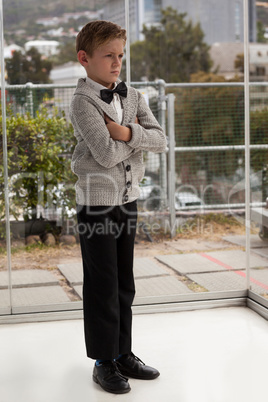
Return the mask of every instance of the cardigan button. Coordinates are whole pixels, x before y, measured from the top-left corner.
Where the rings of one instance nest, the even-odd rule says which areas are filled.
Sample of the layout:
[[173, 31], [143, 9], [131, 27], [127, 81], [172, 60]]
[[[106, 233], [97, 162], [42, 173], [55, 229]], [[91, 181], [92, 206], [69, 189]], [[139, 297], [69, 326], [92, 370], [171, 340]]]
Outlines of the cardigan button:
[[126, 171], [130, 171], [131, 169], [131, 165], [127, 165], [126, 167]]
[[126, 184], [126, 187], [129, 188], [131, 187], [131, 182], [129, 180]]
[[129, 196], [127, 195], [124, 196], [124, 201], [127, 202], [129, 198]]

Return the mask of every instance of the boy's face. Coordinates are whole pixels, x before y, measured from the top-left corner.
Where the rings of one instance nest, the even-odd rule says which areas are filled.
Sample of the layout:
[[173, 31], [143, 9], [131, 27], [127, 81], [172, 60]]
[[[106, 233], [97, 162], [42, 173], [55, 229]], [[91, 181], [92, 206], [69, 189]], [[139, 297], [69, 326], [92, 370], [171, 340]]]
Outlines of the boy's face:
[[124, 55], [124, 44], [122, 39], [115, 39], [101, 46], [96, 49], [91, 57], [84, 51], [82, 50], [78, 52], [78, 58], [79, 62], [83, 65], [87, 73], [88, 77], [102, 85], [108, 88], [113, 88], [113, 84], [116, 82], [121, 71], [123, 55]]

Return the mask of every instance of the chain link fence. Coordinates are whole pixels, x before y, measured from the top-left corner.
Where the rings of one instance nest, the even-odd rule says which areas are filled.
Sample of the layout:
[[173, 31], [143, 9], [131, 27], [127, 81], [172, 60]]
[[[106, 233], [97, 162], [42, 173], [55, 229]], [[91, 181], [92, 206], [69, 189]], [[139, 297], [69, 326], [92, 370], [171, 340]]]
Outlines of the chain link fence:
[[[174, 114], [175, 118], [175, 179], [177, 192], [191, 192], [197, 197], [192, 197], [192, 203], [198, 203], [198, 197], [203, 208], [210, 209], [244, 207], [245, 200], [243, 192], [234, 190], [238, 183], [243, 181], [245, 177], [244, 138], [244, 89], [242, 83], [230, 83], [214, 84], [167, 84], [167, 91], [175, 94]], [[268, 98], [267, 85], [251, 85], [251, 95], [252, 99], [251, 110], [251, 192], [262, 191], [262, 173], [266, 168], [268, 152], [268, 121], [267, 102]], [[187, 206], [181, 203], [181, 207], [190, 207], [190, 199]]]
[[[145, 177], [141, 185], [141, 195], [138, 201], [141, 216], [150, 216], [153, 220], [158, 214], [171, 221], [171, 227], [178, 215], [195, 211], [235, 209], [245, 207], [244, 108], [244, 83], [217, 83], [171, 84], [160, 80], [156, 82], [135, 82], [131, 84], [142, 92], [157, 119], [168, 135], [169, 145], [167, 152], [163, 154], [143, 153], [146, 167]], [[28, 176], [28, 185], [20, 191], [13, 185], [18, 174], [28, 172], [34, 174], [35, 186], [45, 189], [45, 197], [34, 202], [42, 205], [41, 209], [43, 214], [51, 207], [71, 212], [75, 201], [73, 187], [75, 180], [70, 170], [70, 160], [72, 151], [75, 145], [75, 139], [71, 134], [69, 118], [69, 105], [76, 85], [34, 85], [29, 83], [25, 85], [6, 86], [9, 159], [14, 158], [14, 152], [26, 157], [23, 167], [19, 166], [17, 170], [9, 166], [11, 205], [24, 205], [22, 199], [30, 195], [27, 191], [30, 185]], [[266, 175], [268, 156], [268, 83], [250, 83], [251, 97], [251, 175], [252, 205], [263, 205], [267, 196], [267, 184]], [[31, 154], [36, 150], [34, 137], [25, 135], [25, 124], [18, 126], [20, 141], [11, 134], [16, 119], [26, 116], [30, 125], [40, 115], [47, 120], [61, 119], [60, 137], [55, 133], [37, 132], [42, 124], [33, 129], [37, 138], [43, 136], [50, 146], [50, 155], [53, 149], [58, 157], [49, 159], [42, 172], [38, 171], [38, 165], [31, 159]], [[60, 173], [56, 181], [50, 180], [52, 160], [57, 161]], [[21, 208], [10, 208], [14, 216]], [[51, 131], [51, 124], [45, 127]], [[3, 182], [0, 190], [3, 194]], [[38, 151], [43, 153], [42, 146]], [[40, 185], [40, 176], [43, 181]]]

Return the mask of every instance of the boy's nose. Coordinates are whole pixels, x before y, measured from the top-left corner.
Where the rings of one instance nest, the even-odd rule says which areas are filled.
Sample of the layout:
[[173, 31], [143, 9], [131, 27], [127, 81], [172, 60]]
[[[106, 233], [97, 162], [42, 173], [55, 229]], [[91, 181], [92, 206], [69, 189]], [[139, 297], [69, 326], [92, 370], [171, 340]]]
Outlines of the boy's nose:
[[114, 64], [119, 65], [121, 64], [121, 59], [119, 57], [115, 57], [114, 60]]

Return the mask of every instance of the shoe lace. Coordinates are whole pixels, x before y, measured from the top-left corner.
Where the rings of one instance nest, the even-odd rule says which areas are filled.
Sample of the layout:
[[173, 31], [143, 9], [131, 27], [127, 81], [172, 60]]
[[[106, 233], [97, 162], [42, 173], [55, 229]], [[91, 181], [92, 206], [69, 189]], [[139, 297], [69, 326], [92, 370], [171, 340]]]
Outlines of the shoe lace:
[[131, 352], [131, 356], [137, 361], [144, 365], [146, 364], [141, 360], [141, 359], [134, 355], [135, 354]]
[[124, 377], [120, 372], [115, 362], [113, 361], [106, 362], [104, 362], [103, 365], [109, 366], [109, 374], [104, 378], [107, 379], [111, 377], [115, 374], [122, 379], [126, 381], [128, 381], [128, 378]]

